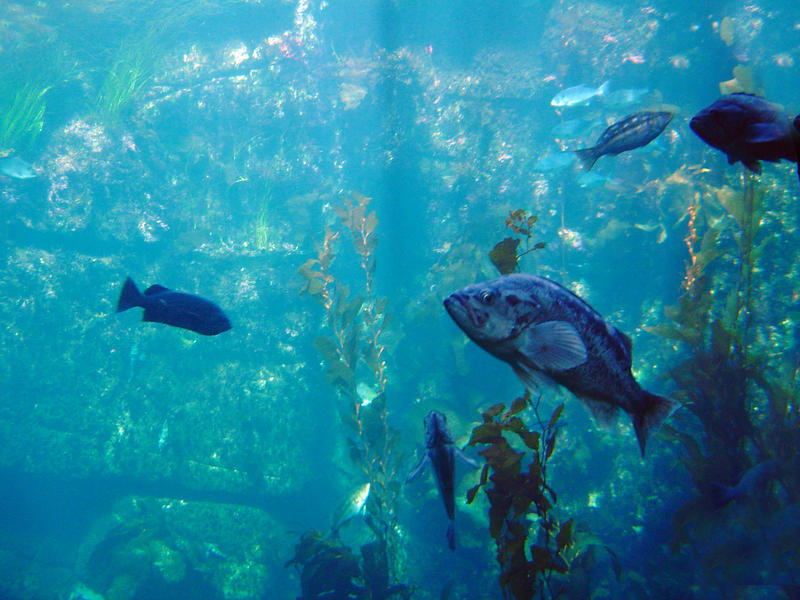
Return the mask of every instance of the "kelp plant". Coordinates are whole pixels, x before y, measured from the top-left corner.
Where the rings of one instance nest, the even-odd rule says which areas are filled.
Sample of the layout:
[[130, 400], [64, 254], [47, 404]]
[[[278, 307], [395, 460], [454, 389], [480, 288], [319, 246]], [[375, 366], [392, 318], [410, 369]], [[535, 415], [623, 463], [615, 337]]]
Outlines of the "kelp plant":
[[[779, 263], [780, 254], [767, 252], [774, 240], [784, 237], [787, 218], [773, 206], [768, 211], [765, 193], [756, 187], [752, 174], [746, 174], [741, 196], [726, 185], [698, 196], [689, 210], [689, 233], [686, 239], [690, 260], [684, 282], [684, 291], [677, 306], [665, 310], [669, 321], [653, 328], [654, 332], [683, 343], [689, 357], [670, 369], [680, 397], [693, 419], [677, 414], [678, 419], [662, 433], [680, 442], [685, 450], [683, 461], [699, 494], [678, 510], [672, 520], [675, 532], [674, 549], [700, 541], [714, 523], [719, 506], [714, 503], [714, 484], [733, 485], [758, 462], [774, 459], [781, 468], [774, 484], [784, 489], [787, 504], [800, 501], [800, 420], [796, 398], [796, 362], [786, 361], [782, 340], [769, 332], [775, 329], [765, 311], [784, 312], [775, 296], [775, 279], [766, 275], [776, 270], [776, 264], [767, 269], [761, 264], [767, 256]], [[770, 482], [765, 483], [758, 509], [765, 517], [781, 508], [777, 494], [769, 494]], [[770, 296], [769, 304], [758, 300]]]
[[305, 280], [303, 291], [323, 305], [329, 334], [316, 338], [315, 343], [327, 366], [326, 378], [348, 402], [348, 408], [341, 413], [342, 421], [354, 434], [348, 440], [351, 458], [372, 485], [367, 508], [374, 529], [384, 543], [393, 577], [397, 579], [401, 550], [397, 527], [396, 506], [402, 482], [399, 472], [402, 459], [395, 450], [400, 434], [388, 425], [385, 395], [387, 384], [385, 333], [391, 317], [386, 311], [388, 298], [377, 296], [374, 285], [377, 216], [367, 208], [371, 199], [355, 192], [352, 198], [345, 198], [343, 205], [334, 208], [343, 230], [349, 232], [362, 274], [361, 293], [352, 295], [350, 286], [337, 279], [331, 270], [342, 231], [326, 227], [324, 238], [317, 248], [317, 258], [308, 260], [298, 270]]
[[515, 234], [525, 236], [525, 250], [519, 254], [518, 249], [522, 238], [507, 237], [497, 243], [489, 253], [490, 260], [502, 275], [519, 271], [519, 261], [522, 256], [545, 247], [545, 242], [537, 242], [531, 247], [530, 243], [532, 236], [532, 227], [537, 221], [537, 215], [528, 215], [524, 209], [517, 209], [509, 212], [509, 216], [505, 220], [505, 225]]
[[[507, 411], [504, 404], [495, 404], [483, 413], [483, 423], [474, 428], [469, 444], [487, 446], [478, 452], [487, 461], [481, 472], [479, 484], [467, 491], [467, 502], [472, 504], [478, 491], [483, 487], [490, 504], [489, 515], [489, 531], [497, 546], [497, 560], [501, 570], [499, 582], [505, 598], [519, 600], [557, 597], [553, 579], [554, 574], [566, 574], [569, 569], [566, 552], [572, 541], [572, 519], [559, 523], [551, 512], [557, 500], [556, 493], [547, 485], [547, 463], [553, 454], [559, 428], [558, 424], [565, 405], [559, 404], [545, 425], [539, 417], [537, 400], [534, 409], [541, 431], [530, 431], [518, 414], [531, 405], [530, 393], [526, 390], [524, 396], [515, 399]], [[516, 450], [509, 439], [511, 433], [524, 445], [524, 450]], [[537, 528], [536, 540], [529, 540], [532, 524]], [[532, 523], [530, 517], [535, 514], [536, 520]]]
[[408, 598], [410, 593], [406, 586], [399, 584], [390, 585], [385, 545], [382, 540], [376, 540], [360, 547], [361, 559], [347, 547], [337, 540], [328, 538], [320, 532], [312, 531], [304, 534], [295, 548], [295, 556], [286, 563], [286, 567], [294, 565], [300, 574], [302, 594], [298, 600], [353, 599], [387, 600], [394, 597]]

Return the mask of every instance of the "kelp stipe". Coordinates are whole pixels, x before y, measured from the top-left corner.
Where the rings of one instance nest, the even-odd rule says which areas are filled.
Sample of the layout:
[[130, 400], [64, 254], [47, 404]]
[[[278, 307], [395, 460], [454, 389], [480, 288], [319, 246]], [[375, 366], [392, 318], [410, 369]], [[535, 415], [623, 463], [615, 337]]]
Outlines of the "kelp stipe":
[[327, 228], [322, 242], [317, 248], [317, 258], [308, 260], [298, 270], [306, 281], [303, 291], [321, 303], [325, 311], [329, 335], [316, 338], [315, 343], [327, 366], [326, 377], [348, 402], [348, 410], [341, 412], [342, 420], [355, 434], [347, 440], [352, 461], [366, 476], [372, 487], [367, 508], [376, 532], [384, 543], [392, 579], [396, 582], [402, 570], [402, 554], [397, 525], [396, 506], [403, 479], [399, 472], [403, 457], [395, 450], [400, 433], [388, 425], [385, 392], [387, 384], [386, 363], [387, 346], [383, 338], [391, 318], [386, 309], [389, 299], [377, 296], [374, 288], [375, 252], [378, 243], [375, 231], [378, 221], [374, 211], [368, 211], [370, 198], [354, 192], [353, 199], [344, 199], [344, 206], [334, 208], [344, 230], [350, 233], [363, 276], [361, 294], [351, 294], [351, 287], [336, 278], [331, 269], [335, 256], [335, 250], [342, 232]]
[[[478, 491], [483, 487], [490, 504], [489, 515], [489, 531], [496, 544], [500, 573], [499, 582], [505, 598], [519, 600], [556, 597], [553, 590], [553, 573], [565, 574], [570, 570], [565, 551], [572, 543], [572, 519], [559, 523], [551, 512], [557, 501], [555, 492], [547, 485], [547, 463], [554, 451], [563, 404], [556, 408], [546, 425], [540, 420], [541, 432], [530, 431], [518, 414], [531, 405], [530, 393], [526, 390], [525, 395], [514, 400], [507, 411], [504, 404], [495, 404], [483, 413], [483, 422], [473, 430], [469, 444], [488, 446], [478, 452], [487, 461], [481, 472], [479, 484], [467, 491], [467, 502], [472, 504]], [[536, 513], [538, 533], [536, 540], [529, 540], [531, 522], [527, 516]], [[517, 451], [505, 436], [513, 432], [527, 450]], [[538, 420], [538, 400], [535, 412]]]
[[[726, 185], [707, 194], [690, 208], [688, 246], [690, 261], [678, 305], [665, 311], [669, 321], [653, 328], [654, 332], [683, 343], [687, 358], [669, 370], [688, 413], [663, 429], [663, 434], [682, 444], [685, 455], [681, 458], [699, 494], [677, 510], [673, 518], [673, 551], [689, 545], [698, 556], [708, 578], [716, 584], [729, 577], [731, 569], [746, 571], [750, 565], [737, 558], [713, 559], [721, 550], [712, 541], [720, 530], [736, 532], [737, 520], [728, 518], [714, 499], [719, 486], [733, 486], [755, 465], [770, 458], [779, 465], [777, 478], [762, 484], [755, 501], [759, 521], [765, 528], [771, 519], [800, 498], [800, 473], [797, 455], [800, 442], [796, 401], [796, 367], [775, 351], [777, 342], [766, 333], [772, 326], [766, 314], [771, 308], [764, 302], [770, 297], [770, 304], [782, 302], [774, 296], [775, 281], [768, 274], [776, 268], [774, 264], [767, 269], [760, 263], [771, 241], [780, 237], [785, 224], [779, 210], [767, 210], [765, 193], [756, 187], [752, 175], [746, 174], [741, 196]], [[720, 571], [719, 564], [727, 565], [725, 572]]]

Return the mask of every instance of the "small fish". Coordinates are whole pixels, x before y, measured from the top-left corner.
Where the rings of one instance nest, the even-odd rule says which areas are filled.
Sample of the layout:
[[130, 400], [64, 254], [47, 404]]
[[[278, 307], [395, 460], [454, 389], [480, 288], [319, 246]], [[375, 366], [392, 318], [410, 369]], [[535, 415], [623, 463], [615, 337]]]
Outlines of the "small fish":
[[542, 156], [533, 166], [533, 170], [538, 171], [555, 171], [563, 169], [571, 165], [575, 162], [575, 157], [573, 153], [567, 152], [555, 152]]
[[712, 501], [716, 507], [721, 507], [734, 500], [755, 495], [762, 491], [765, 487], [778, 473], [778, 463], [774, 460], [765, 460], [755, 465], [743, 473], [739, 481], [735, 486], [727, 486], [716, 483], [711, 484]]
[[[800, 115], [792, 123], [781, 107], [753, 94], [741, 93], [733, 93], [722, 97], [696, 114], [690, 121], [690, 128], [707, 144], [724, 152], [727, 156], [729, 165], [741, 161], [749, 170], [761, 174], [760, 160], [778, 162], [782, 159], [798, 163], [800, 136], [798, 129], [800, 125]], [[800, 177], [800, 163], [797, 170]]]
[[370, 483], [368, 482], [357, 488], [338, 508], [333, 515], [331, 534], [336, 535], [341, 527], [352, 519], [359, 515], [364, 515], [366, 511], [366, 505], [370, 491]]
[[630, 115], [608, 127], [601, 135], [593, 147], [575, 151], [586, 171], [590, 170], [599, 157], [606, 155], [614, 156], [626, 151], [645, 146], [661, 134], [673, 117], [672, 113], [666, 112], [653, 112], [645, 111]]
[[16, 179], [28, 179], [37, 177], [38, 174], [31, 164], [30, 164], [16, 156], [8, 157], [0, 158], [0, 173]]
[[421, 461], [408, 476], [406, 483], [414, 480], [428, 463], [432, 464], [438, 490], [444, 502], [447, 515], [450, 521], [447, 531], [447, 537], [449, 548], [455, 551], [455, 535], [454, 526], [455, 504], [455, 458], [458, 457], [473, 468], [479, 468], [478, 464], [464, 455], [459, 449], [454, 446], [454, 441], [447, 427], [446, 415], [433, 409], [425, 417], [423, 421], [425, 430], [426, 449], [424, 457]]
[[558, 107], [569, 107], [586, 104], [596, 97], [601, 97], [608, 93], [610, 86], [610, 82], [606, 81], [600, 87], [596, 88], [582, 84], [561, 90], [551, 101], [551, 106]]
[[603, 97], [603, 105], [619, 108], [623, 108], [638, 103], [650, 92], [650, 88], [625, 88], [609, 93]]
[[487, 282], [471, 285], [453, 293], [444, 300], [446, 310], [461, 329], [483, 349], [509, 364], [528, 389], [536, 389], [539, 380], [553, 381], [565, 387], [585, 403], [600, 422], [609, 422], [620, 409], [631, 415], [641, 453], [644, 457], [647, 437], [680, 405], [675, 401], [652, 394], [642, 389], [631, 374], [632, 346], [629, 338], [609, 324], [588, 304], [565, 288], [545, 278], [526, 274], [510, 274]]
[[190, 330], [205, 335], [216, 335], [231, 329], [232, 325], [221, 309], [211, 301], [195, 295], [173, 291], [157, 284], [149, 287], [142, 295], [131, 278], [127, 277], [118, 301], [117, 312], [121, 312], [134, 307], [144, 307], [142, 321], [161, 323]]

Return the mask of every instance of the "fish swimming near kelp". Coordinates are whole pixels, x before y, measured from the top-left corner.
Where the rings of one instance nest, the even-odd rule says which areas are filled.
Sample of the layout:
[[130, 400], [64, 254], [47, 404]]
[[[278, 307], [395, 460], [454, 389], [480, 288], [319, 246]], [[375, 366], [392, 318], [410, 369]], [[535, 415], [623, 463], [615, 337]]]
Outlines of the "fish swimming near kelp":
[[367, 501], [370, 493], [371, 484], [367, 482], [354, 490], [336, 510], [333, 515], [331, 533], [332, 535], [336, 535], [341, 527], [357, 516], [365, 514]]
[[406, 482], [414, 480], [429, 462], [433, 469], [437, 487], [444, 503], [447, 515], [450, 522], [446, 534], [449, 548], [455, 551], [455, 532], [454, 528], [455, 506], [455, 458], [457, 457], [473, 468], [478, 468], [479, 465], [467, 457], [454, 445], [454, 441], [447, 427], [446, 415], [438, 411], [432, 409], [423, 420], [425, 432], [426, 449], [424, 457], [409, 475]]
[[[743, 93], [734, 93], [723, 96], [707, 107], [698, 112], [690, 121], [690, 127], [705, 143], [724, 152], [730, 165], [740, 161], [752, 172], [761, 173], [761, 160], [772, 162], [786, 160], [797, 163], [800, 156], [800, 115], [792, 122], [781, 107], [753, 94]], [[798, 176], [800, 176], [800, 164], [798, 164]]]
[[144, 307], [142, 322], [157, 322], [197, 332], [203, 335], [216, 335], [231, 329], [232, 325], [226, 315], [215, 303], [196, 295], [174, 291], [157, 284], [149, 287], [142, 294], [129, 276], [124, 283], [119, 299], [116, 312], [121, 312], [134, 307]]
[[601, 135], [593, 147], [579, 150], [575, 152], [588, 172], [602, 155], [615, 155], [647, 145], [662, 133], [673, 117], [672, 113], [644, 111], [630, 115], [608, 127]]
[[461, 329], [483, 349], [508, 364], [529, 389], [537, 389], [540, 380], [556, 382], [569, 390], [587, 405], [599, 422], [611, 422], [620, 408], [631, 416], [642, 456], [648, 436], [656, 430], [679, 405], [676, 401], [644, 391], [631, 374], [632, 346], [630, 339], [608, 323], [586, 302], [562, 286], [545, 278], [526, 274], [508, 274], [493, 280], [468, 286], [453, 293], [444, 300], [446, 310]]
[[603, 96], [608, 93], [610, 86], [610, 82], [606, 80], [603, 84], [596, 88], [583, 84], [563, 89], [551, 99], [551, 105], [558, 108], [575, 106], [589, 103], [592, 99]]
[[759, 463], [744, 472], [736, 485], [728, 486], [717, 483], [711, 483], [712, 503], [717, 507], [721, 507], [736, 499], [751, 497], [763, 492], [770, 482], [778, 473], [778, 463], [770, 458]]

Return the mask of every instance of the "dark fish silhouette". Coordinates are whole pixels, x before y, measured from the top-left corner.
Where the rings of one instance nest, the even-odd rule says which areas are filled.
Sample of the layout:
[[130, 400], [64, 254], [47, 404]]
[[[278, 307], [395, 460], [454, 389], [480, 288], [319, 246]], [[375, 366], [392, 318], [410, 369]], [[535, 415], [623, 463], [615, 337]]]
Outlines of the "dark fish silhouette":
[[[696, 114], [690, 121], [690, 128], [707, 144], [724, 152], [730, 165], [740, 161], [750, 170], [756, 173], [761, 173], [760, 160], [778, 162], [783, 159], [798, 163], [798, 147], [800, 136], [797, 127], [799, 117], [792, 123], [781, 107], [755, 95], [743, 93], [736, 93], [723, 96]], [[800, 164], [797, 172], [800, 177]]]
[[736, 499], [755, 495], [762, 492], [772, 479], [778, 475], [778, 463], [774, 460], [764, 460], [744, 472], [736, 486], [727, 486], [716, 483], [711, 484], [712, 501], [716, 507], [721, 507]]
[[459, 449], [454, 446], [454, 441], [446, 425], [446, 416], [439, 411], [431, 410], [423, 421], [425, 429], [426, 449], [425, 455], [422, 460], [408, 476], [407, 483], [416, 478], [428, 462], [432, 465], [438, 489], [444, 502], [447, 515], [450, 521], [447, 531], [448, 544], [451, 550], [455, 549], [454, 515], [455, 511], [455, 460], [456, 456], [474, 468], [478, 468], [477, 464], [462, 453]]
[[579, 150], [575, 152], [587, 171], [591, 169], [598, 158], [605, 155], [617, 155], [626, 151], [645, 146], [661, 134], [673, 117], [672, 113], [666, 112], [651, 112], [645, 111], [630, 115], [608, 127], [601, 135], [593, 147]]
[[129, 276], [125, 281], [117, 306], [117, 313], [136, 307], [144, 308], [142, 321], [161, 323], [190, 330], [205, 335], [216, 335], [231, 329], [232, 325], [221, 309], [211, 301], [195, 295], [171, 290], [157, 284], [150, 287], [142, 294]]
[[538, 379], [551, 380], [567, 388], [588, 406], [596, 418], [602, 422], [609, 422], [620, 408], [631, 416], [641, 452], [644, 457], [647, 437], [680, 405], [675, 401], [652, 394], [642, 389], [631, 374], [632, 346], [629, 338], [604, 321], [600, 315], [584, 301], [563, 287], [545, 278], [524, 274], [510, 274], [490, 281], [469, 286], [455, 292], [444, 300], [445, 308], [463, 331], [483, 349], [509, 364], [527, 387], [535, 390]]

